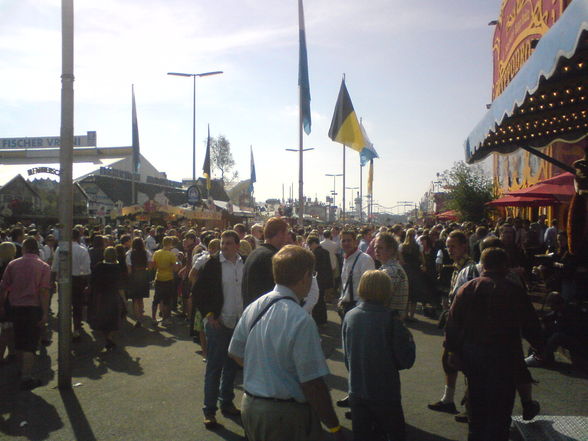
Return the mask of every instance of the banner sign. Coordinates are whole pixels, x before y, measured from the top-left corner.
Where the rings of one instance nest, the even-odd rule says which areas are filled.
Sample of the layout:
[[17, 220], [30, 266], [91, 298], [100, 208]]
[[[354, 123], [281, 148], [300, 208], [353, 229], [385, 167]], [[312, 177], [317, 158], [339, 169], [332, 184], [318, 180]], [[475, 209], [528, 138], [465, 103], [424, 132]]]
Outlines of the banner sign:
[[571, 0], [503, 0], [499, 19], [495, 29], [493, 40], [493, 59], [494, 63], [493, 82], [493, 99], [500, 95], [523, 65], [531, 55], [536, 43], [550, 28], [561, 15]]
[[36, 174], [46, 173], [55, 175], [59, 176], [60, 174], [60, 170], [54, 168], [46, 167], [37, 167], [27, 170], [28, 176], [30, 176]]
[[[17, 149], [40, 148], [57, 148], [61, 146], [60, 137], [26, 137], [22, 138], [0, 138], [0, 149]], [[96, 131], [90, 131], [84, 136], [74, 136], [74, 147], [95, 147], [97, 143], [96, 140]]]

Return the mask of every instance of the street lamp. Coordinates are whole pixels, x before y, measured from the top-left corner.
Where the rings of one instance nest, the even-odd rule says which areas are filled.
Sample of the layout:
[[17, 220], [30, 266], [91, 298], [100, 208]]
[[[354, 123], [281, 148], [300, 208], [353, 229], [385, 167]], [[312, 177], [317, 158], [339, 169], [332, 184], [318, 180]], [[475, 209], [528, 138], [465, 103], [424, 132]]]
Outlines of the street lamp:
[[332, 193], [333, 197], [333, 206], [336, 206], [336, 202], [335, 197], [337, 193], [336, 192], [336, 178], [344, 175], [341, 173], [338, 174], [324, 174], [326, 175], [324, 176], [333, 177], [333, 189]]
[[357, 187], [345, 187], [346, 190], [351, 190], [351, 201], [350, 199], [351, 206], [351, 210], [349, 211], [353, 212], [354, 210], [354, 204], [353, 191], [359, 189], [359, 187], [355, 186]]
[[211, 71], [213, 72], [195, 73], [189, 73], [169, 72], [166, 74], [174, 76], [191, 77], [193, 78], [193, 163], [192, 184], [194, 185], [196, 182], [196, 112], [196, 78], [221, 74], [224, 72], [222, 71]]

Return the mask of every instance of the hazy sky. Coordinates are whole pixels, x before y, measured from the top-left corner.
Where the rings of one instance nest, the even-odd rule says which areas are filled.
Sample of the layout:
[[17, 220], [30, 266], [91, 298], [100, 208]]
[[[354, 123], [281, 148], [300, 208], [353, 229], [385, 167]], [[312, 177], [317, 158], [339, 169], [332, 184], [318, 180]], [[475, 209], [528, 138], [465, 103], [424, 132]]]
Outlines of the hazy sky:
[[[123, 146], [131, 144], [131, 84], [135, 85], [142, 154], [173, 180], [192, 177], [192, 79], [167, 76], [167, 71], [196, 72], [223, 70], [224, 75], [197, 79], [197, 172], [201, 175], [207, 122], [214, 137], [221, 133], [229, 139], [241, 178], [249, 178], [249, 146], [253, 145], [257, 175], [255, 194], [258, 200], [281, 196], [283, 183], [287, 190], [293, 182], [297, 196], [298, 156], [283, 149], [298, 147], [298, 29], [297, 0], [79, 0], [75, 2], [75, 135], [97, 130], [98, 146]], [[342, 145], [332, 142], [327, 135], [343, 72], [346, 76], [346, 83], [355, 108], [379, 154], [375, 162], [374, 199], [388, 208], [400, 201], [418, 201], [438, 173], [463, 159], [463, 141], [485, 112], [491, 96], [491, 41], [493, 28], [486, 24], [499, 15], [500, 0], [337, 0], [305, 0], [305, 8], [311, 94], [312, 132], [303, 142], [316, 150], [305, 154], [305, 195], [324, 201], [334, 182], [323, 174], [342, 172]], [[57, 136], [60, 128], [61, 8], [60, 0], [0, 0], [0, 137]], [[359, 186], [359, 154], [347, 149], [347, 186]], [[0, 184], [31, 166], [0, 166]], [[96, 166], [74, 166], [74, 176]], [[341, 194], [341, 179], [337, 178], [338, 202]]]

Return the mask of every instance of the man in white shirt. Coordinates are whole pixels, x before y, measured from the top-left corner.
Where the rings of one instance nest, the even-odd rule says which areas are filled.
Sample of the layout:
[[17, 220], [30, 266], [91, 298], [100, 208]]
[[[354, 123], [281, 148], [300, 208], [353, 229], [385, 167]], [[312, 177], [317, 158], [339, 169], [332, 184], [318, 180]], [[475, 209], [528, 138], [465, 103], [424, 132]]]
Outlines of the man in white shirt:
[[158, 245], [157, 241], [155, 237], [155, 229], [151, 228], [153, 229], [150, 229], [149, 234], [145, 240], [145, 246], [148, 251], [153, 254], [157, 249]]
[[244, 366], [244, 392], [242, 403], [242, 421], [248, 440], [268, 441], [272, 440], [313, 441], [322, 439], [321, 420], [338, 441], [344, 439], [324, 378], [329, 373], [320, 344], [320, 338], [314, 321], [300, 306], [300, 302], [307, 294], [311, 285], [314, 265], [314, 258], [311, 252], [295, 245], [285, 245], [272, 259], [273, 272], [276, 283], [274, 290], [260, 297], [248, 306], [236, 327], [229, 349], [230, 356]]
[[204, 384], [204, 424], [207, 429], [215, 429], [218, 425], [216, 419], [217, 401], [220, 401], [221, 412], [226, 416], [238, 416], [241, 412], [233, 405], [234, 393], [233, 389], [234, 379], [238, 368], [234, 360], [228, 357], [228, 348], [235, 326], [243, 311], [243, 302], [241, 292], [241, 287], [243, 271], [243, 262], [238, 252], [240, 239], [236, 231], [228, 230], [221, 235], [221, 252], [210, 257], [204, 266], [195, 287], [196, 302], [205, 321], [205, 330], [207, 342], [207, 363]]
[[[72, 336], [75, 339], [79, 338], [82, 327], [82, 322], [84, 302], [84, 291], [88, 284], [91, 271], [89, 253], [87, 248], [80, 243], [81, 237], [81, 233], [78, 228], [74, 228], [72, 232], [72, 241], [71, 245], [72, 261], [72, 276], [71, 297], [73, 313], [73, 320], [74, 330]], [[55, 253], [55, 257], [53, 261], [51, 270], [54, 281], [59, 271], [59, 246]]]
[[358, 293], [359, 282], [364, 272], [375, 269], [375, 264], [372, 258], [368, 255], [359, 250], [356, 235], [353, 231], [346, 230], [341, 233], [341, 247], [344, 254], [344, 258], [341, 275], [342, 289], [341, 295], [339, 301], [339, 307], [342, 317], [355, 306], [359, 298]]

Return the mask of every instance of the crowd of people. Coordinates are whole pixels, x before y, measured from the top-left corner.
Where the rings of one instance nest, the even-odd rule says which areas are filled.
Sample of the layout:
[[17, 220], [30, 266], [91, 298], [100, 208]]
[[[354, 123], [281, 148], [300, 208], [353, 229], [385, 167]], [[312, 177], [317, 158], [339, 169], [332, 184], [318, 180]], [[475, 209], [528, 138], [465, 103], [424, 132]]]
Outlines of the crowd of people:
[[[72, 233], [72, 337], [74, 342], [82, 336], [84, 321], [102, 336], [104, 350], [115, 350], [123, 319], [138, 327], [167, 328], [180, 325], [173, 317], [183, 318], [206, 363], [203, 404], [204, 425], [213, 431], [218, 426], [217, 411], [228, 417], [240, 417], [249, 441], [321, 440], [321, 422], [336, 439], [344, 439], [325, 379], [329, 372], [321, 346], [319, 331], [326, 325], [328, 304], [339, 312], [350, 394], [335, 405], [349, 408], [354, 440], [405, 440], [405, 426], [398, 371], [407, 368], [402, 355], [414, 353], [414, 342], [406, 327], [417, 321], [417, 310], [445, 330], [439, 374], [444, 380], [442, 398], [427, 405], [431, 410], [455, 414], [455, 420], [469, 423], [470, 440], [507, 440], [515, 394], [518, 390], [525, 420], [533, 419], [541, 410], [532, 393], [533, 380], [528, 367], [551, 362], [557, 345], [582, 349], [579, 333], [567, 312], [582, 291], [555, 273], [573, 264], [566, 250], [565, 234], [554, 221], [551, 226], [509, 218], [496, 224], [462, 224], [366, 226], [335, 225], [298, 228], [289, 224], [285, 218], [275, 217], [249, 228], [239, 223], [226, 230], [201, 228], [195, 225], [134, 226], [129, 223], [115, 226], [76, 226]], [[51, 345], [51, 333], [47, 326], [60, 263], [54, 231], [16, 225], [0, 233], [0, 358], [4, 364], [17, 359], [21, 366], [21, 389], [30, 390], [42, 384], [33, 374], [34, 356], [39, 344]], [[551, 311], [543, 327], [527, 293], [539, 278], [560, 293], [550, 294]], [[459, 370], [467, 377], [468, 389], [463, 413], [455, 406], [455, 389]], [[239, 369], [243, 368], [243, 395], [239, 410], [235, 403], [234, 382]], [[524, 357], [521, 335], [528, 340], [534, 351], [529, 357]], [[153, 290], [151, 309], [146, 315], [145, 301]]]

